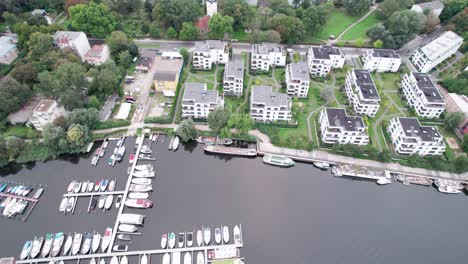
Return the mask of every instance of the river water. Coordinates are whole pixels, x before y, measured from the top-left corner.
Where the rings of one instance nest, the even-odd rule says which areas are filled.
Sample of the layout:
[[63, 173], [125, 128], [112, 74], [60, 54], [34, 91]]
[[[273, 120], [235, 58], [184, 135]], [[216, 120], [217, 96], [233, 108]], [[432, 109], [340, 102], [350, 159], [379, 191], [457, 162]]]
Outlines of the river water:
[[[160, 248], [160, 237], [163, 232], [178, 232], [192, 230], [205, 226], [242, 224], [244, 244], [241, 254], [250, 263], [428, 263], [453, 263], [468, 258], [466, 220], [468, 216], [468, 198], [464, 195], [448, 195], [437, 192], [433, 187], [407, 186], [397, 183], [385, 186], [378, 186], [373, 182], [334, 177], [328, 172], [320, 171], [309, 164], [299, 163], [292, 168], [285, 169], [264, 165], [260, 158], [232, 158], [203, 154], [203, 147], [193, 144], [181, 147], [177, 152], [167, 151], [168, 139], [152, 147], [156, 154], [157, 175], [151, 199], [157, 203], [151, 210], [139, 210], [148, 216], [142, 235], [131, 242], [129, 250]], [[75, 215], [64, 215], [57, 212], [61, 198], [71, 180], [117, 179], [117, 190], [123, 190], [126, 180], [127, 158], [121, 163], [112, 168], [107, 165], [104, 158], [96, 168], [90, 165], [90, 154], [77, 158], [39, 163], [6, 176], [2, 180], [48, 185], [47, 189], [26, 223], [0, 217], [0, 257], [19, 255], [23, 242], [48, 232], [83, 232], [96, 230], [102, 233], [107, 226], [113, 226], [117, 211], [86, 213], [88, 199], [80, 198]], [[127, 150], [133, 149], [135, 139], [129, 138], [126, 142]], [[160, 259], [153, 259], [152, 263], [160, 263]], [[108, 146], [113, 149], [115, 141]]]

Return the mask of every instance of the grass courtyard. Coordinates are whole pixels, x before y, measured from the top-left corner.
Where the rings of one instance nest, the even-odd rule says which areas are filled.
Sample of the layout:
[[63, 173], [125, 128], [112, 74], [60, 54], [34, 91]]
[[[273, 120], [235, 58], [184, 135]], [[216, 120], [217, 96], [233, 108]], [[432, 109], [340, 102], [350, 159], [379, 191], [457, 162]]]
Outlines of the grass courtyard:
[[347, 32], [345, 34], [342, 38], [342, 40], [348, 41], [352, 40], [363, 39], [368, 39], [368, 37], [366, 34], [367, 30], [376, 24], [379, 23], [379, 19], [377, 17], [376, 12], [374, 12], [371, 14], [365, 19], [356, 25]]
[[331, 34], [337, 37], [342, 32], [350, 25], [359, 19], [359, 17], [355, 17], [348, 15], [344, 9], [333, 9], [329, 16], [327, 21], [321, 31], [313, 35], [313, 37], [324, 40], [328, 40]]

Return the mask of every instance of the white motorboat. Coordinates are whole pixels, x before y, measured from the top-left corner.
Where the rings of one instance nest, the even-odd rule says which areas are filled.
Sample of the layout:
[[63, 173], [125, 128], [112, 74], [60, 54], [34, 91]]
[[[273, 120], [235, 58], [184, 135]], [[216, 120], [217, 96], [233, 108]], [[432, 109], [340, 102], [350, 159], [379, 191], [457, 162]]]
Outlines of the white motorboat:
[[155, 172], [153, 171], [134, 171], [133, 176], [133, 177], [140, 178], [154, 178], [155, 176]]
[[193, 244], [193, 233], [194, 232], [191, 231], [187, 232], [186, 239], [186, 241], [187, 247], [191, 247]]
[[18, 199], [15, 198], [11, 199], [9, 203], [8, 203], [4, 209], [3, 214], [3, 216], [8, 216], [11, 210], [13, 210], [14, 207], [17, 201], [17, 200]]
[[234, 243], [238, 245], [241, 244], [240, 230], [239, 226], [235, 225], [233, 231]]
[[94, 192], [98, 192], [100, 189], [100, 181], [96, 181], [95, 185], [94, 186]]
[[379, 185], [383, 185], [390, 184], [392, 181], [390, 179], [386, 178], [380, 178], [382, 179], [378, 179], [376, 183]]
[[116, 182], [115, 180], [111, 180], [109, 184], [108, 189], [109, 192], [113, 192], [115, 188]]
[[37, 199], [39, 199], [43, 193], [44, 192], [44, 188], [40, 188], [33, 194], [32, 198]]
[[77, 255], [81, 247], [82, 239], [83, 239], [83, 235], [80, 233], [75, 233], [73, 240], [72, 249], [71, 251], [72, 255]]
[[51, 233], [47, 233], [46, 236], [45, 240], [44, 245], [41, 252], [41, 256], [44, 258], [48, 256], [52, 248], [55, 234]]
[[99, 264], [106, 264], [106, 262], [104, 258], [101, 258], [99, 262]]
[[122, 200], [122, 195], [118, 195], [116, 199], [115, 206], [116, 208], [120, 208]]
[[149, 194], [145, 192], [131, 192], [128, 194], [128, 198], [135, 199], [147, 199], [149, 198]]
[[313, 165], [320, 169], [327, 170], [330, 166], [330, 164], [326, 162], [313, 162]]
[[94, 188], [94, 182], [88, 182], [88, 185], [87, 192], [92, 192]]
[[131, 237], [132, 239], [131, 235], [125, 234], [120, 234], [116, 236], [118, 237], [117, 238], [123, 241], [131, 241]]
[[215, 242], [218, 244], [222, 243], [221, 242], [221, 237], [222, 237], [221, 233], [221, 229], [218, 227], [216, 227], [215, 230]]
[[33, 241], [32, 247], [30, 255], [31, 258], [36, 258], [40, 252], [44, 241], [43, 237], [35, 237]]
[[163, 256], [162, 260], [162, 264], [170, 264], [170, 259], [171, 261], [170, 255], [169, 253], [165, 253]]
[[118, 228], [119, 231], [124, 232], [133, 233], [137, 231], [138, 229], [135, 225], [127, 224], [120, 224]]
[[148, 178], [133, 178], [131, 182], [135, 184], [146, 185], [150, 185], [152, 184], [152, 180]]
[[122, 256], [120, 260], [120, 264], [128, 264], [128, 260], [127, 256]]
[[176, 135], [173, 141], [172, 148], [175, 152], [178, 148], [180, 143], [180, 138], [177, 136]]
[[198, 229], [196, 234], [196, 238], [197, 244], [199, 247], [202, 245], [203, 239], [202, 230], [200, 229]]
[[140, 262], [140, 264], [148, 264], [148, 258], [146, 254], [145, 254], [141, 257]]
[[230, 237], [229, 230], [228, 226], [223, 226], [222, 228], [223, 236], [223, 240], [226, 245], [229, 241]]
[[128, 250], [128, 246], [126, 245], [114, 245], [112, 249], [115, 252], [126, 252]]
[[457, 194], [461, 192], [461, 190], [456, 189], [450, 186], [440, 186], [439, 188], [438, 186], [438, 191], [443, 193], [452, 194]]
[[61, 202], [60, 204], [59, 211], [61, 212], [65, 212], [67, 206], [68, 200], [68, 198], [66, 197], [64, 197]]
[[132, 192], [147, 192], [152, 191], [152, 186], [144, 185], [130, 184], [129, 191]]
[[82, 184], [80, 192], [83, 193], [85, 193], [87, 190], [88, 186], [88, 182], [83, 182], [83, 184]]
[[105, 209], [108, 210], [111, 208], [113, 201], [113, 195], [111, 194], [107, 196], [105, 202]]
[[180, 264], [180, 262], [181, 252], [173, 252], [172, 255], [172, 259], [171, 264]]
[[167, 242], [168, 238], [166, 233], [164, 233], [161, 238], [161, 248], [164, 249], [167, 247]]
[[29, 255], [31, 251], [32, 247], [32, 243], [34, 242], [30, 241], [26, 241], [23, 247], [20, 255], [20, 259], [22, 260], [26, 259]]
[[135, 170], [140, 171], [153, 171], [154, 169], [153, 165], [149, 164], [144, 164], [142, 165], [137, 165], [135, 166]]
[[125, 201], [125, 205], [128, 207], [137, 208], [149, 208], [153, 206], [153, 202], [151, 200], [145, 199], [128, 199]]
[[94, 257], [91, 259], [89, 264], [97, 264], [96, 261], [96, 259]]
[[205, 264], [204, 254], [200, 251], [197, 253], [197, 264]]
[[98, 207], [99, 209], [103, 209], [105, 204], [106, 199], [106, 195], [101, 195], [98, 202]]
[[74, 193], [79, 193], [81, 189], [82, 183], [80, 182], [75, 182], [74, 191]]
[[53, 257], [56, 257], [60, 252], [62, 248], [64, 241], [65, 237], [63, 233], [61, 232], [57, 233], [56, 232], [53, 244], [51, 253], [49, 254]]
[[63, 255], [68, 255], [69, 252], [72, 246], [73, 240], [73, 236], [69, 233], [67, 236], [66, 240], [64, 244], [63, 251]]
[[211, 229], [209, 227], [205, 227], [203, 231], [204, 241], [205, 245], [209, 245], [210, 244], [211, 234]]
[[104, 235], [102, 239], [101, 245], [101, 249], [104, 253], [106, 251], [110, 243], [112, 236], [112, 231], [113, 231], [111, 227], [107, 227], [105, 231]]
[[101, 239], [101, 235], [97, 232], [95, 232], [93, 236], [92, 243], [92, 252], [95, 253], [98, 251], [100, 245]]
[[125, 214], [121, 214], [119, 218], [119, 222], [123, 224], [142, 225], [143, 225], [145, 217], [145, 215], [137, 214], [123, 213]]
[[180, 232], [178, 235], [178, 247], [181, 248], [184, 246], [185, 238], [185, 233]]
[[110, 181], [106, 180], [101, 180], [100, 185], [100, 191], [102, 192], [106, 191], [106, 190], [108, 186], [108, 182]]
[[175, 242], [176, 238], [175, 237], [175, 233], [171, 232], [169, 235], [168, 240], [168, 245], [170, 249], [171, 247], [171, 249], [175, 247]]
[[72, 212], [75, 202], [75, 199], [77, 198], [73, 197], [69, 197], [68, 200], [66, 208], [66, 212], [68, 213]]
[[184, 259], [183, 263], [186, 264], [192, 264], [192, 260], [191, 255], [189, 252], [186, 252], [184, 255]]
[[87, 231], [84, 235], [84, 241], [81, 249], [81, 253], [83, 254], [87, 254], [89, 253], [91, 249], [93, 236], [89, 233]]
[[119, 260], [118, 260], [117, 256], [113, 256], [111, 259], [110, 264], [119, 264]]
[[69, 193], [72, 193], [74, 190], [75, 185], [75, 181], [72, 181], [69, 185], [67, 189], [68, 194]]
[[266, 153], [263, 157], [263, 162], [267, 164], [283, 167], [289, 167], [295, 165], [295, 163], [292, 159], [282, 155], [277, 155]]

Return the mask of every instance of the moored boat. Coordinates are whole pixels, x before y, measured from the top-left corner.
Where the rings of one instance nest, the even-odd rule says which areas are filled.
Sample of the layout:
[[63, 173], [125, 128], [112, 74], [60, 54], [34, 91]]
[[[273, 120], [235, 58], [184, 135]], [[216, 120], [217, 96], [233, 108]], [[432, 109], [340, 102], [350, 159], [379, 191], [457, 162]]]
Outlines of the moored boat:
[[115, 180], [111, 180], [109, 184], [108, 189], [109, 192], [113, 192], [115, 188], [116, 182]]
[[117, 238], [123, 241], [131, 241], [131, 237], [132, 239], [131, 235], [125, 234], [120, 234], [116, 236], [118, 237]]
[[233, 231], [234, 243], [238, 245], [242, 243], [241, 242], [240, 230], [239, 226], [235, 225]]
[[128, 199], [125, 201], [125, 205], [128, 207], [137, 208], [149, 208], [153, 206], [153, 202], [151, 200], [145, 199]]
[[217, 228], [216, 226], [214, 234], [215, 236], [215, 240], [216, 244], [220, 244], [221, 242], [221, 230], [218, 226]]
[[79, 193], [81, 189], [82, 183], [80, 182], [75, 182], [74, 191], [74, 193]]
[[106, 195], [101, 195], [98, 202], [98, 207], [99, 209], [103, 209], [105, 204], [106, 199]]
[[228, 226], [223, 226], [222, 228], [223, 236], [223, 240], [226, 245], [229, 241], [230, 237], [229, 230]]
[[92, 241], [92, 252], [95, 253], [96, 253], [99, 248], [101, 240], [101, 236], [98, 232], [94, 232], [93, 238]]
[[69, 252], [72, 246], [73, 240], [73, 236], [69, 233], [67, 236], [66, 240], [63, 247], [63, 255], [67, 255]]
[[147, 199], [149, 196], [149, 194], [145, 192], [131, 192], [128, 194], [128, 198], [135, 199]]
[[120, 260], [120, 264], [128, 264], [128, 260], [127, 256], [122, 256]]
[[36, 258], [39, 254], [41, 250], [43, 245], [44, 239], [43, 237], [35, 237], [33, 241], [31, 252], [30, 254], [31, 258]]
[[99, 262], [99, 264], [106, 264], [106, 262], [104, 258], [101, 258]]
[[88, 182], [88, 187], [87, 192], [92, 192], [94, 188], [94, 182]]
[[193, 233], [194, 232], [190, 231], [188, 233], [187, 231], [186, 239], [186, 243], [188, 247], [191, 247], [193, 244]]
[[210, 244], [211, 234], [211, 229], [209, 227], [205, 227], [203, 230], [204, 241], [205, 245], [209, 245]]
[[75, 233], [73, 240], [72, 247], [71, 251], [72, 255], [76, 255], [78, 254], [80, 250], [83, 237], [84, 236], [80, 233]]
[[93, 236], [90, 233], [86, 232], [84, 236], [84, 241], [81, 249], [81, 253], [84, 254], [88, 254], [90, 251], [92, 243]]
[[243, 156], [251, 156], [249, 157], [257, 156], [257, 152], [255, 149], [245, 148], [241, 148], [229, 147], [217, 145], [209, 145], [204, 147], [205, 152], [224, 154], [228, 155]]
[[126, 252], [128, 249], [128, 245], [114, 245], [112, 249], [115, 252]]
[[171, 261], [170, 255], [169, 253], [165, 253], [163, 256], [162, 260], [162, 264], [170, 264], [170, 259]]
[[167, 235], [168, 234], [164, 233], [161, 238], [161, 248], [164, 249], [167, 247], [167, 239], [168, 241], [167, 236]]
[[51, 253], [50, 253], [52, 257], [56, 257], [60, 252], [62, 248], [65, 238], [64, 233], [62, 232], [58, 232], [60, 233], [56, 233], [55, 236]]
[[102, 192], [106, 191], [106, 190], [108, 186], [108, 180], [102, 180], [100, 184], [100, 191]]
[[181, 232], [178, 235], [178, 247], [181, 248], [184, 246], [185, 238], [185, 233]]
[[96, 261], [96, 260], [93, 256], [93, 259], [92, 257], [89, 264], [97, 264]]
[[110, 264], [119, 264], [119, 260], [118, 260], [117, 256], [113, 256], [111, 259]]
[[197, 264], [205, 264], [204, 254], [200, 251], [197, 253]]
[[174, 232], [171, 232], [168, 237], [168, 244], [169, 248], [172, 248], [170, 249], [174, 248], [175, 244], [175, 239], [176, 241], [175, 234]]
[[140, 264], [148, 264], [148, 257], [145, 253], [141, 258], [140, 260]]
[[101, 249], [104, 253], [106, 251], [110, 243], [112, 236], [112, 229], [111, 227], [107, 227], [104, 233], [104, 235], [102, 239], [101, 245]]
[[199, 247], [202, 245], [203, 239], [202, 230], [200, 229], [198, 229], [196, 234], [196, 238], [197, 244]]
[[29, 255], [31, 251], [32, 247], [32, 243], [34, 242], [30, 241], [26, 241], [23, 247], [20, 255], [20, 259], [22, 260], [26, 259]]
[[100, 188], [100, 181], [96, 181], [94, 187], [94, 192], [98, 192]]
[[55, 234], [51, 233], [47, 233], [45, 239], [44, 245], [41, 252], [41, 256], [44, 258], [48, 256], [52, 248], [53, 243]]
[[152, 186], [147, 185], [143, 185], [131, 184], [129, 188], [129, 191], [132, 192], [147, 192], [152, 191]]
[[313, 162], [313, 165], [317, 167], [318, 168], [325, 170], [327, 170], [330, 166], [330, 164], [326, 162]]
[[152, 184], [152, 180], [149, 178], [134, 178], [130, 181], [135, 184], [146, 185], [150, 185]]
[[170, 259], [172, 259], [171, 264], [180, 264], [181, 252], [175, 251], [177, 252], [173, 252], [172, 254], [172, 258]]
[[134, 163], [135, 159], [135, 154], [130, 154], [129, 157], [129, 163], [132, 164]]
[[292, 159], [281, 155], [277, 155], [269, 154], [268, 153], [263, 156], [263, 162], [267, 164], [283, 167], [289, 167], [295, 165], [295, 163]]
[[67, 197], [63, 197], [65, 198], [62, 198], [62, 200], [60, 204], [59, 211], [61, 212], [65, 212], [68, 202], [68, 198]]
[[67, 189], [68, 194], [69, 193], [72, 193], [74, 190], [75, 185], [75, 181], [72, 181], [69, 185]]
[[88, 183], [89, 182], [83, 182], [80, 190], [81, 193], [85, 193], [87, 191]]
[[133, 175], [132, 175], [133, 177], [142, 178], [151, 178], [155, 177], [155, 172], [153, 171], [134, 171]]
[[186, 252], [184, 255], [184, 259], [183, 263], [186, 264], [192, 264], [192, 260], [191, 255], [189, 252]]
[[135, 225], [127, 224], [121, 224], [118, 226], [118, 230], [122, 232], [124, 232], [133, 233], [137, 231], [138, 229]]
[[172, 143], [172, 148], [175, 152], [178, 148], [180, 143], [180, 138], [177, 136], [176, 135]]
[[113, 201], [113, 195], [111, 194], [107, 196], [105, 202], [105, 209], [108, 210], [111, 208]]
[[118, 195], [116, 199], [115, 206], [116, 208], [120, 208], [122, 199], [122, 195]]
[[153, 171], [154, 169], [153, 165], [149, 164], [144, 164], [142, 165], [137, 165], [135, 166], [135, 170], [140, 171]]

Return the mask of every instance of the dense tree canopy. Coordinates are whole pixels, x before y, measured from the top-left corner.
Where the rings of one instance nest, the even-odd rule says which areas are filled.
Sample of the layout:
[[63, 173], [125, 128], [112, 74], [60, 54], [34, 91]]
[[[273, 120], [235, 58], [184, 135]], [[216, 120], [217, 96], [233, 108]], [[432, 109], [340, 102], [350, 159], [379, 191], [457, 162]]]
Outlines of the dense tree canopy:
[[234, 28], [237, 30], [248, 27], [251, 21], [253, 14], [246, 0], [225, 0], [223, 4], [222, 13], [233, 18], [234, 20]]
[[28, 101], [32, 94], [32, 90], [23, 84], [21, 84], [12, 78], [7, 76], [0, 80], [0, 112], [8, 114], [17, 110], [21, 108], [24, 103]]
[[221, 39], [223, 38], [225, 34], [231, 34], [233, 31], [233, 25], [234, 21], [232, 17], [228, 16], [224, 16], [219, 13], [216, 13], [210, 20], [208, 25], [210, 30], [210, 33], [209, 33], [211, 37], [217, 39]]
[[[112, 9], [121, 14], [128, 14], [135, 11], [139, 10], [143, 5], [143, 2], [140, 0], [108, 0]], [[149, 2], [151, 1], [146, 1]]]
[[179, 135], [180, 136], [182, 141], [185, 142], [196, 138], [197, 136], [197, 132], [195, 128], [195, 125], [192, 119], [189, 118], [182, 121], [179, 125], [176, 130], [177, 135]]
[[209, 113], [208, 118], [208, 123], [209, 127], [214, 133], [218, 135], [222, 129], [226, 126], [230, 117], [230, 113], [227, 109], [221, 108], [219, 108]]
[[98, 4], [93, 2], [88, 3], [90, 4], [80, 4], [73, 6], [69, 8], [70, 22], [73, 28], [79, 31], [83, 31], [96, 37], [104, 38], [117, 27], [117, 21], [115, 15], [111, 13], [109, 7], [102, 3]]
[[442, 22], [448, 21], [449, 20], [458, 13], [462, 11], [465, 7], [468, 7], [468, 1], [464, 0], [448, 0], [445, 4], [444, 8], [441, 13], [439, 17], [440, 18]]
[[356, 16], [361, 15], [368, 11], [370, 6], [372, 5], [372, 0], [342, 0], [343, 5], [346, 9], [349, 14], [353, 16]]
[[301, 21], [296, 17], [289, 16], [282, 14], [278, 14], [273, 16], [270, 21], [271, 27], [279, 33], [280, 33], [282, 42], [290, 44], [298, 43], [296, 42], [300, 41], [304, 37], [305, 31], [304, 27]]
[[387, 19], [389, 17], [395, 12], [411, 7], [413, 3], [413, 0], [385, 0], [379, 5], [378, 10], [378, 16], [383, 19]]
[[180, 32], [179, 33], [179, 39], [184, 40], [196, 40], [198, 37], [199, 30], [198, 29], [192, 22], [185, 22], [182, 24], [182, 28]]
[[310, 32], [316, 32], [320, 31], [327, 21], [329, 13], [330, 13], [330, 5], [323, 4], [321, 5], [315, 5], [308, 8], [304, 11], [302, 19], [305, 29], [309, 31]]
[[182, 29], [182, 22], [195, 22], [202, 14], [202, 10], [200, 5], [196, 1], [190, 0], [158, 0], [153, 8], [152, 15], [153, 19], [160, 22], [168, 27], [171, 26], [178, 30]]

